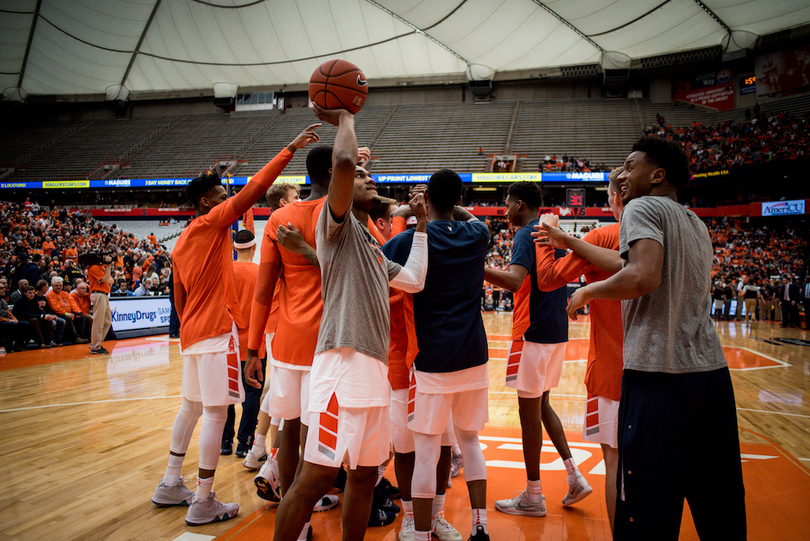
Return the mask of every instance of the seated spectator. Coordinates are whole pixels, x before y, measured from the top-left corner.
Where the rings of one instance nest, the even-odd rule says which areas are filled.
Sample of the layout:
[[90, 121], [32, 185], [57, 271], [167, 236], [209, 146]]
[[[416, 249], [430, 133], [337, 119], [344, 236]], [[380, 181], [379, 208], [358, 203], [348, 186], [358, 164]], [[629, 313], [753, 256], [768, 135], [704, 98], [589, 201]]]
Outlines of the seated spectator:
[[118, 297], [123, 297], [132, 296], [133, 294], [129, 289], [127, 283], [125, 279], [121, 279], [117, 281], [118, 287], [113, 287], [111, 291], [111, 296]]
[[10, 310], [8, 305], [4, 299], [6, 292], [5, 287], [0, 284], [0, 341], [7, 352], [16, 351], [23, 351], [30, 339], [30, 324], [26, 321], [18, 320]]
[[134, 291], [133, 296], [151, 296], [155, 294], [151, 291], [153, 284], [151, 278], [145, 278], [140, 284]]
[[76, 344], [88, 343], [92, 324], [92, 318], [83, 314], [73, 298], [67, 292], [63, 291], [64, 282], [61, 277], [56, 276], [51, 279], [51, 291], [45, 295], [49, 309], [65, 322], [65, 339]]
[[57, 318], [57, 316], [45, 312], [35, 295], [36, 291], [35, 287], [26, 285], [24, 289], [24, 293], [21, 299], [14, 305], [13, 312], [19, 321], [27, 321], [30, 325], [32, 338], [36, 341], [40, 348], [53, 347], [56, 345], [54, 339], [54, 323]]
[[20, 279], [18, 282], [18, 287], [10, 296], [8, 301], [12, 304], [16, 304], [17, 301], [23, 296], [26, 289], [29, 285], [28, 280], [24, 279]]
[[82, 313], [91, 317], [90, 306], [90, 300], [89, 287], [86, 282], [80, 281], [70, 293]]

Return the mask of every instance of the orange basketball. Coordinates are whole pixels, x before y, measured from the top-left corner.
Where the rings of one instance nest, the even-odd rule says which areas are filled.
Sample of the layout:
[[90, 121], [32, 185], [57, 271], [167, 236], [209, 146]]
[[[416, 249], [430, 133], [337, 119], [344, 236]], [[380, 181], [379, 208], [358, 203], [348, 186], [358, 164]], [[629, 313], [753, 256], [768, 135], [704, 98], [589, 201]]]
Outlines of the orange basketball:
[[338, 59], [324, 62], [313, 72], [308, 87], [309, 99], [313, 102], [326, 109], [344, 109], [354, 114], [358, 112], [363, 106], [367, 97], [368, 85], [363, 72], [354, 64], [345, 60]]

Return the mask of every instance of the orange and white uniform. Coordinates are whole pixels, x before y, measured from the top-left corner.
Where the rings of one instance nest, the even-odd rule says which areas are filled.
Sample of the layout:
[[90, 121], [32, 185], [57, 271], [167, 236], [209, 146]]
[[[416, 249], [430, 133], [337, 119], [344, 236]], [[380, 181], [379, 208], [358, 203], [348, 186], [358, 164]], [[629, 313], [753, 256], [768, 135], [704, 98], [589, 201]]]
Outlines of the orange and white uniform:
[[[584, 382], [588, 391], [588, 402], [583, 437], [589, 440], [617, 447], [616, 440], [618, 402], [620, 398], [623, 366], [623, 333], [621, 309], [621, 301], [611, 300], [593, 300], [589, 303], [590, 311], [590, 344], [585, 378]], [[550, 291], [559, 288], [583, 275], [588, 283], [605, 280], [613, 275], [596, 267], [573, 252], [555, 261], [552, 248], [537, 246], [537, 285], [541, 290]], [[619, 250], [619, 227], [618, 223], [591, 230], [583, 239], [585, 242], [608, 249]]]
[[[294, 155], [284, 148], [276, 157], [252, 178], [240, 193], [193, 220], [180, 235], [173, 251], [175, 294], [175, 305], [181, 322], [180, 341], [184, 357], [183, 396], [189, 400], [213, 406], [234, 404], [243, 401], [244, 395], [239, 366], [237, 329], [246, 328], [248, 322], [243, 319], [235, 284], [230, 227], [270, 186]], [[227, 364], [219, 362], [227, 356]]]
[[[315, 228], [326, 197], [310, 201], [297, 201], [280, 208], [272, 214], [266, 225], [261, 247], [261, 260], [256, 290], [252, 304], [248, 348], [257, 350], [268, 333], [272, 333], [272, 343], [266, 345], [270, 359], [270, 387], [260, 409], [272, 417], [286, 419], [301, 418], [301, 423], [308, 424], [309, 378], [323, 311], [320, 271], [304, 258], [277, 245], [277, 231], [279, 226], [291, 223], [300, 231], [308, 245], [315, 246]], [[272, 324], [272, 310], [277, 302], [278, 312], [274, 333], [268, 324]]]

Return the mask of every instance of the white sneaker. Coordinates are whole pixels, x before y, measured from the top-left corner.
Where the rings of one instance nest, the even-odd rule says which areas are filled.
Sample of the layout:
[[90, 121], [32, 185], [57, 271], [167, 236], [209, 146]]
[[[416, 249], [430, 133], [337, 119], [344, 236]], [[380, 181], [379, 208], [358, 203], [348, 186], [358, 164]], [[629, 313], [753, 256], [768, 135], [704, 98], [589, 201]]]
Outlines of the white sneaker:
[[545, 496], [542, 494], [539, 501], [533, 501], [529, 499], [528, 492], [525, 490], [510, 499], [499, 500], [495, 502], [495, 506], [496, 510], [509, 514], [516, 515], [534, 516], [541, 517], [546, 515]]
[[457, 454], [453, 453], [452, 455], [450, 475], [453, 479], [459, 475], [460, 471], [463, 467], [464, 461], [462, 453]]
[[445, 519], [443, 511], [438, 511], [433, 517], [431, 526], [432, 534], [437, 537], [440, 541], [462, 541], [462, 537], [460, 533]]
[[313, 512], [317, 512], [326, 511], [331, 509], [337, 506], [339, 502], [339, 497], [336, 495], [324, 495], [318, 502], [313, 509]]
[[189, 507], [185, 520], [187, 524], [194, 526], [228, 520], [234, 517], [238, 512], [240, 506], [236, 503], [223, 503], [215, 500], [215, 494], [212, 490], [207, 500], [200, 501], [195, 498]]
[[575, 480], [572, 484], [569, 480], [568, 483], [569, 487], [568, 492], [562, 501], [563, 506], [569, 506], [582, 500], [593, 492], [592, 488], [584, 477], [577, 471]]
[[260, 455], [254, 452], [255, 447], [251, 447], [242, 463], [243, 466], [248, 469], [254, 471], [258, 469], [266, 462], [268, 458], [268, 454], [266, 452]]
[[177, 506], [189, 506], [192, 502], [195, 493], [186, 487], [182, 476], [181, 475], [173, 485], [166, 485], [161, 481], [154, 494], [152, 500], [154, 504], [160, 507]]
[[273, 502], [280, 502], [281, 498], [280, 491], [280, 479], [277, 459], [271, 456], [266, 461], [259, 471], [257, 475], [254, 479], [254, 484], [257, 488], [257, 495], [263, 499]]
[[402, 520], [401, 527], [398, 533], [398, 541], [414, 541], [415, 537], [415, 524], [413, 515], [405, 515]]

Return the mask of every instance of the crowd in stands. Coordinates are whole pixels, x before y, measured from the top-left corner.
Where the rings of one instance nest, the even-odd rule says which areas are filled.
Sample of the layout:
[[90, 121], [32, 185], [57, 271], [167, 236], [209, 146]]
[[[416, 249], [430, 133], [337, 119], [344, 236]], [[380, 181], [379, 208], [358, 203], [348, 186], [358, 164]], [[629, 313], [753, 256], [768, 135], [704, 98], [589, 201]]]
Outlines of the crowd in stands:
[[[714, 248], [712, 296], [715, 304], [714, 315], [716, 319], [728, 320], [733, 319], [781, 320], [780, 291], [785, 282], [800, 283], [800, 279], [805, 272], [805, 261], [808, 245], [806, 232], [797, 231], [790, 227], [744, 227], [741, 220], [711, 219], [707, 224]], [[750, 316], [742, 314], [742, 308], [746, 295], [753, 301], [750, 306]], [[732, 313], [731, 305], [736, 299], [738, 306]], [[796, 322], [782, 323], [787, 326]]]
[[544, 172], [608, 172], [612, 169], [603, 163], [593, 164], [587, 158], [578, 158], [566, 155], [560, 156], [556, 155], [546, 155], [539, 165], [539, 171]]
[[799, 117], [785, 111], [773, 114], [761, 114], [740, 123], [730, 120], [711, 126], [704, 126], [702, 122], [694, 122], [691, 126], [677, 127], [665, 123], [664, 118], [659, 115], [657, 124], [648, 126], [644, 129], [645, 134], [652, 134], [681, 142], [691, 159], [691, 169], [693, 173], [699, 173], [782, 160], [791, 160], [806, 155], [810, 139], [810, 117], [806, 115]]
[[35, 201], [26, 200], [24, 204], [0, 203], [0, 334], [6, 351], [27, 347], [30, 337], [41, 347], [58, 346], [64, 342], [85, 343], [89, 337], [91, 308], [86, 280], [86, 270], [77, 265], [79, 256], [87, 252], [109, 253], [112, 259], [114, 283], [111, 296], [137, 296], [170, 294], [171, 260], [153, 233], [141, 240], [113, 225], [97, 222], [88, 212], [51, 206], [44, 208]]

